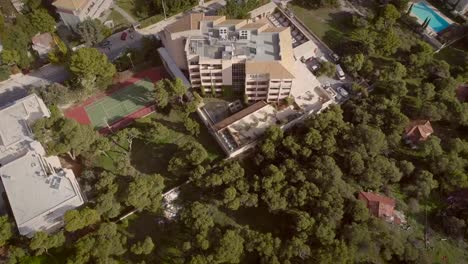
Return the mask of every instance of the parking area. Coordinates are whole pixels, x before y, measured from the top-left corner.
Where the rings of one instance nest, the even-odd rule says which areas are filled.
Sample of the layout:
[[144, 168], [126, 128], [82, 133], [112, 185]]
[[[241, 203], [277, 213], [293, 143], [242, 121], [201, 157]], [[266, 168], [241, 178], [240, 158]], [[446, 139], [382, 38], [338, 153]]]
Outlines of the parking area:
[[[296, 59], [295, 71], [299, 81], [312, 88], [319, 86], [325, 90], [333, 98], [336, 103], [341, 103], [347, 100], [350, 96], [350, 89], [353, 81], [341, 68], [338, 63], [340, 58], [327, 47], [318, 41], [302, 28], [292, 16], [292, 13], [287, 15], [280, 10], [266, 17], [273, 26], [280, 27], [291, 27], [291, 36]], [[330, 62], [336, 65], [336, 74], [332, 78], [324, 75], [316, 77], [319, 70], [324, 62]], [[314, 93], [314, 89], [310, 89], [309, 93]]]

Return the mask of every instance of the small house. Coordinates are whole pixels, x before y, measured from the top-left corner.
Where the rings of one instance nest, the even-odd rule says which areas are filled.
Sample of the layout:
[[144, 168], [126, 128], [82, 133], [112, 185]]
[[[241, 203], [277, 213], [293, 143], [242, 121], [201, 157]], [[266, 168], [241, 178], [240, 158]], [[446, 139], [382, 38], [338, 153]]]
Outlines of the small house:
[[404, 138], [408, 144], [418, 144], [418, 143], [426, 141], [434, 131], [430, 122], [431, 121], [425, 120], [414, 120], [416, 121], [411, 121], [409, 125], [406, 127], [405, 131]]
[[403, 214], [395, 209], [396, 203], [394, 199], [381, 195], [370, 192], [359, 192], [358, 199], [364, 202], [369, 210], [370, 214], [376, 217], [383, 219], [388, 222], [396, 224], [403, 224], [407, 222]]
[[52, 35], [51, 33], [41, 33], [43, 34], [38, 34], [33, 37], [32, 40], [32, 49], [36, 51], [38, 54], [40, 58], [46, 58], [48, 53], [54, 49], [56, 45]]

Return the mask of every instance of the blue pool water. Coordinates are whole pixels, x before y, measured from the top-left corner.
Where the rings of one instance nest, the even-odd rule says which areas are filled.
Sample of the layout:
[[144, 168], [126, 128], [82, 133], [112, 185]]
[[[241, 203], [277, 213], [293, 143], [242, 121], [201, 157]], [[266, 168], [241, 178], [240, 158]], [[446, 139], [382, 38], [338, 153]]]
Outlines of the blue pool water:
[[435, 32], [439, 32], [445, 29], [449, 26], [450, 26], [450, 23], [448, 22], [442, 17], [433, 10], [432, 7], [423, 2], [420, 2], [416, 4], [415, 3], [411, 11], [412, 14], [416, 16], [423, 22], [426, 18], [430, 18], [430, 21], [428, 26], [432, 28]]

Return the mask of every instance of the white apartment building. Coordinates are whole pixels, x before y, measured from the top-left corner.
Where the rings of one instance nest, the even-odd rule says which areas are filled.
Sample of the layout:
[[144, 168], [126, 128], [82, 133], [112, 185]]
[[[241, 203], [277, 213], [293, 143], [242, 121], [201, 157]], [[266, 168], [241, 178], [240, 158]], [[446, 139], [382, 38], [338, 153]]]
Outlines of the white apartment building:
[[[4, 207], [9, 204], [20, 234], [25, 236], [32, 237], [36, 231], [54, 232], [63, 226], [63, 217], [66, 211], [79, 207], [84, 201], [73, 171], [62, 167], [59, 158], [55, 156], [46, 156], [45, 150], [39, 142], [34, 140], [32, 135], [31, 126], [36, 120], [50, 116], [50, 112], [40, 98], [33, 94], [16, 101], [8, 107], [0, 109], [0, 118], [1, 122], [0, 129], [0, 189], [1, 197], [0, 204]], [[3, 201], [5, 194], [8, 199]]]
[[178, 67], [187, 72], [190, 78], [192, 88], [203, 90], [207, 93], [212, 93], [213, 90], [220, 94], [227, 86], [238, 92], [244, 92], [249, 102], [264, 100], [268, 102], [276, 102], [289, 96], [294, 86], [295, 77], [292, 71], [294, 62], [291, 34], [289, 27], [272, 27], [266, 19], [261, 19], [251, 23], [246, 20], [228, 19], [224, 16], [205, 16], [202, 12], [185, 16], [167, 27], [160, 35], [162, 41], [168, 52]]
[[109, 9], [113, 5], [113, 0], [56, 0], [53, 4], [56, 8], [57, 13], [60, 15], [62, 21], [68, 26], [72, 28], [76, 27], [77, 24], [87, 19], [88, 18], [92, 19], [99, 18], [103, 12]]

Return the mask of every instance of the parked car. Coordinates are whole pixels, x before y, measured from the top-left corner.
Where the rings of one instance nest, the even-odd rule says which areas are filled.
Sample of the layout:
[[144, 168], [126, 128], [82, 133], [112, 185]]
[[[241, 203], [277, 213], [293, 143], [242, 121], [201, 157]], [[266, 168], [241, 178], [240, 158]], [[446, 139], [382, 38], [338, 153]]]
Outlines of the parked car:
[[329, 56], [331, 56], [334, 62], [338, 62], [340, 59], [340, 58], [337, 54], [333, 53]]
[[345, 75], [343, 70], [339, 64], [336, 65], [336, 70], [337, 76], [339, 80], [343, 80], [345, 79]]
[[123, 33], [122, 31], [121, 37], [120, 37], [122, 41], [125, 41], [127, 37], [128, 33], [124, 31]]
[[318, 70], [319, 70], [321, 65], [317, 63], [318, 64], [312, 64], [310, 68], [313, 73], [314, 73]]
[[344, 97], [348, 97], [349, 95], [349, 93], [342, 87], [338, 87], [337, 90], [338, 93]]

